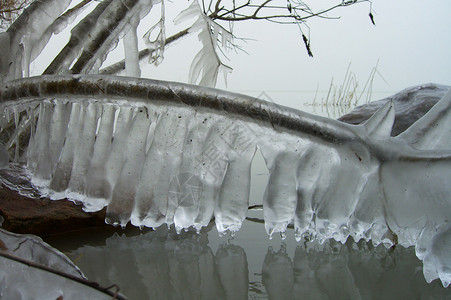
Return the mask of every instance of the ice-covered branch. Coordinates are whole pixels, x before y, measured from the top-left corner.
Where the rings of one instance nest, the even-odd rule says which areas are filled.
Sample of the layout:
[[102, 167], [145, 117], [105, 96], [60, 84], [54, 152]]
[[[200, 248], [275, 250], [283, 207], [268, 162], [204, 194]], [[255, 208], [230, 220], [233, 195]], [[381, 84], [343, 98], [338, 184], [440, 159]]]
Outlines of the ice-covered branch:
[[260, 150], [271, 173], [263, 201], [266, 230], [270, 236], [278, 232], [283, 235], [288, 225], [293, 222], [297, 239], [334, 239], [343, 242], [348, 238], [371, 240], [375, 243], [415, 245], [418, 257], [425, 260], [425, 273], [428, 280], [439, 277], [446, 286], [451, 275], [446, 271], [440, 245], [448, 239], [451, 206], [449, 202], [451, 159], [448, 124], [451, 119], [451, 91], [414, 125], [397, 137], [390, 137], [394, 116], [394, 106], [389, 102], [363, 125], [355, 126], [301, 112], [249, 97], [190, 85], [140, 79], [100, 76], [62, 75], [23, 79], [2, 84], [0, 95], [2, 108], [0, 140], [9, 157], [11, 168], [4, 171], [10, 174], [3, 178], [9, 186], [16, 186], [10, 179], [24, 175], [38, 192], [54, 199], [69, 198], [83, 202], [87, 210], [93, 211], [107, 206], [107, 222], [124, 225], [130, 221], [137, 226], [156, 227], [164, 223], [175, 224], [177, 230], [193, 226], [198, 230], [209, 223], [214, 214], [218, 232], [236, 232], [245, 218], [248, 205], [250, 166], [256, 148]]
[[[125, 70], [125, 59], [104, 68], [99, 71], [99, 74], [108, 75], [113, 75], [117, 74], [122, 71]], [[186, 36], [189, 32], [189, 28], [187, 28], [167, 38], [166, 39], [164, 45], [166, 47], [173, 43], [175, 41], [182, 37]], [[150, 56], [152, 51], [147, 48], [144, 49], [138, 52], [138, 60], [140, 61]]]

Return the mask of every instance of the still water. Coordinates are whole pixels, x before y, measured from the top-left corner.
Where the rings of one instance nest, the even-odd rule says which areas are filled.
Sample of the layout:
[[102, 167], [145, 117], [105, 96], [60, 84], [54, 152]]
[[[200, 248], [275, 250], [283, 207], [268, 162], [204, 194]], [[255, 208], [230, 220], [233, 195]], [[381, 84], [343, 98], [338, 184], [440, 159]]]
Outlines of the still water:
[[[138, 229], [116, 230], [111, 229], [91, 230], [62, 237], [54, 237], [46, 241], [61, 250], [75, 262], [89, 279], [105, 286], [116, 284], [120, 287], [120, 291], [131, 299], [451, 299], [451, 292], [436, 281], [426, 284], [422, 272], [422, 264], [416, 257], [413, 248], [403, 248], [387, 249], [383, 246], [374, 247], [367, 243], [356, 243], [349, 241], [344, 245], [332, 241], [321, 245], [314, 243], [296, 243], [292, 228], [284, 241], [277, 237], [269, 241], [264, 229], [264, 224], [248, 219], [235, 237], [219, 237], [213, 224], [200, 233], [184, 232], [179, 235], [163, 226], [155, 231], [142, 231]], [[249, 213], [250, 218], [258, 219], [263, 213], [257, 210]]]

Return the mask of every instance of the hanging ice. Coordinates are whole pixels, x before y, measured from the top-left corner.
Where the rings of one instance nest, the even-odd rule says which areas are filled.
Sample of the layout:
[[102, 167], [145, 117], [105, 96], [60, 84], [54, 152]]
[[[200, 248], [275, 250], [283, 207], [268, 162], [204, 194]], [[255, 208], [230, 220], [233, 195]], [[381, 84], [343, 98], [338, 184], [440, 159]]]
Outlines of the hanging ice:
[[[289, 109], [249, 97], [182, 84], [114, 77], [73, 75], [69, 76], [45, 76], [8, 82], [1, 89], [2, 108], [0, 140], [9, 154], [10, 167], [3, 172], [27, 177], [42, 195], [55, 199], [68, 198], [83, 202], [87, 210], [97, 210], [107, 205], [107, 222], [124, 226], [131, 220], [134, 225], [156, 227], [164, 223], [175, 223], [178, 229], [194, 226], [198, 229], [207, 224], [214, 214], [218, 232], [239, 230], [248, 208], [250, 165], [256, 148], [260, 149], [270, 171], [270, 176], [263, 203], [267, 234], [283, 233], [289, 223], [294, 222], [297, 238], [333, 239], [344, 242], [348, 236], [387, 244], [415, 245], [418, 257], [425, 260], [425, 273], [427, 280], [439, 277], [446, 286], [451, 275], [441, 262], [446, 254], [441, 245], [446, 244], [451, 204], [449, 200], [451, 160], [449, 127], [451, 92], [447, 93], [439, 103], [409, 129], [395, 138], [389, 136], [394, 117], [393, 105], [389, 102], [363, 125], [355, 126]], [[432, 134], [434, 143], [429, 143]]]

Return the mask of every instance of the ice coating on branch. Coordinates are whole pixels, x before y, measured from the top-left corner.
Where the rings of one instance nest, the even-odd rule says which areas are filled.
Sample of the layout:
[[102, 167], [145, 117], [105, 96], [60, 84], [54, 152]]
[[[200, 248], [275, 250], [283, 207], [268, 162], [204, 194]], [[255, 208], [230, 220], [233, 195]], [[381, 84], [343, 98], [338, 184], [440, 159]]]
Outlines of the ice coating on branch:
[[180, 13], [174, 21], [175, 25], [191, 19], [196, 19], [190, 28], [190, 32], [198, 32], [198, 38], [204, 47], [197, 53], [192, 62], [189, 75], [189, 82], [193, 84], [197, 83], [202, 86], [215, 87], [219, 72], [223, 72], [225, 77], [231, 70], [231, 68], [223, 64], [217, 52], [218, 44], [220, 43], [223, 49], [228, 50], [231, 46], [233, 37], [230, 32], [206, 16], [202, 11], [198, 2], [194, 0], [191, 5], [185, 10]]
[[[246, 96], [182, 84], [115, 77], [67, 76], [30, 78], [3, 85], [0, 140], [9, 154], [10, 166], [1, 180], [14, 188], [14, 177], [25, 176], [38, 192], [53, 199], [69, 198], [84, 203], [86, 210], [95, 211], [107, 205], [107, 222], [124, 226], [130, 221], [137, 226], [157, 227], [164, 223], [174, 224], [178, 232], [193, 226], [197, 230], [207, 225], [213, 215], [219, 234], [237, 232], [245, 218], [249, 202], [250, 168], [256, 148], [261, 152], [270, 173], [263, 201], [265, 227], [270, 236], [278, 232], [284, 237], [287, 226], [293, 222], [297, 239], [317, 239], [322, 242], [332, 238], [343, 243], [350, 236], [377, 244], [415, 246], [418, 257], [425, 260], [425, 272], [429, 279], [438, 276], [445, 285], [449, 280], [448, 268], [441, 268], [449, 235], [441, 229], [448, 223], [451, 211], [449, 175], [451, 168], [451, 152], [439, 137], [449, 133], [448, 120], [451, 91], [429, 112], [421, 119], [419, 124], [434, 124], [434, 134], [439, 142], [433, 145], [431, 150], [414, 148], [406, 136], [390, 137], [394, 116], [394, 104], [389, 102], [381, 108], [364, 124], [355, 126], [289, 109]], [[411, 136], [420, 136], [414, 132], [424, 128], [415, 124], [407, 132]]]
[[14, 234], [0, 228], [0, 282], [2, 283], [0, 287], [0, 294], [2, 298], [9, 299], [73, 299], [81, 297], [89, 299], [111, 299], [112, 295], [97, 290], [86, 284], [86, 278], [77, 266], [67, 257], [62, 253], [45, 243], [38, 236]]
[[[69, 41], [66, 45], [44, 72], [46, 74], [68, 73], [70, 68], [70, 73], [97, 73], [108, 53], [115, 48], [120, 38], [131, 30], [125, 40], [127, 51], [130, 55], [127, 55], [128, 60], [137, 61], [137, 51], [132, 49], [138, 46], [134, 37], [135, 27], [141, 18], [148, 14], [154, 2], [159, 1], [137, 0], [129, 0], [125, 1], [117, 0], [107, 0], [101, 2], [81, 21], [71, 30], [71, 36]], [[131, 63], [134, 67], [136, 70], [136, 63]], [[128, 50], [132, 51], [130, 54]]]
[[[164, 57], [164, 49], [166, 44], [165, 23], [165, 8], [164, 1], [162, 0], [161, 1], [160, 18], [157, 23], [150, 28], [144, 35], [143, 38], [150, 52], [149, 58], [149, 62], [153, 63], [157, 66], [163, 61]], [[157, 32], [156, 36], [154, 38], [155, 32]]]
[[125, 76], [138, 77], [138, 79], [141, 75], [141, 71], [139, 65], [138, 50], [137, 27], [139, 23], [137, 16], [133, 17], [130, 22], [131, 27], [129, 31], [125, 35], [123, 39], [125, 56]]
[[48, 245], [47, 243], [43, 242], [41, 238], [31, 235], [23, 235], [10, 232], [0, 228], [0, 240], [2, 243], [2, 247], [0, 250], [24, 259], [41, 264], [59, 271], [81, 278], [85, 278], [85, 277], [78, 267], [67, 257], [62, 253]]
[[[5, 34], [9, 36], [9, 45], [1, 44], [8, 53], [2, 53], [3, 59], [8, 61], [8, 70], [3, 68], [1, 70], [2, 73], [7, 75], [7, 79], [11, 80], [25, 76], [29, 76], [29, 72], [30, 64], [42, 50], [52, 33], [58, 30], [58, 26], [53, 25], [55, 20], [60, 16], [69, 5], [72, 0], [38, 0], [29, 5], [14, 23], [8, 29]], [[23, 52], [19, 49], [23, 48]]]

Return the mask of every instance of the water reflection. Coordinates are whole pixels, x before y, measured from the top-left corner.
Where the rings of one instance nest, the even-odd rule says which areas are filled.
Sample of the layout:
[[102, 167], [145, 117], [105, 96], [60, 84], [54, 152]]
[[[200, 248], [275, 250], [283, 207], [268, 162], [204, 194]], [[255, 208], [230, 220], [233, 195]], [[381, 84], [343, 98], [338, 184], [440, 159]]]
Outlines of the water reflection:
[[421, 263], [415, 256], [413, 249], [398, 248], [389, 250], [382, 247], [373, 248], [371, 244], [349, 242], [344, 245], [333, 242], [324, 245], [296, 243], [287, 237], [286, 244], [281, 241], [268, 241], [260, 224], [248, 222], [234, 239], [219, 238], [215, 230], [207, 229], [199, 235], [189, 232], [178, 235], [164, 227], [156, 231], [120, 234], [115, 233], [106, 238], [99, 245], [99, 237], [95, 237], [97, 245], [72, 245], [67, 253], [77, 264], [90, 280], [94, 280], [105, 286], [115, 283], [119, 285], [122, 292], [131, 299], [451, 299], [450, 291], [443, 288], [437, 280], [431, 284], [426, 283], [422, 274]]

